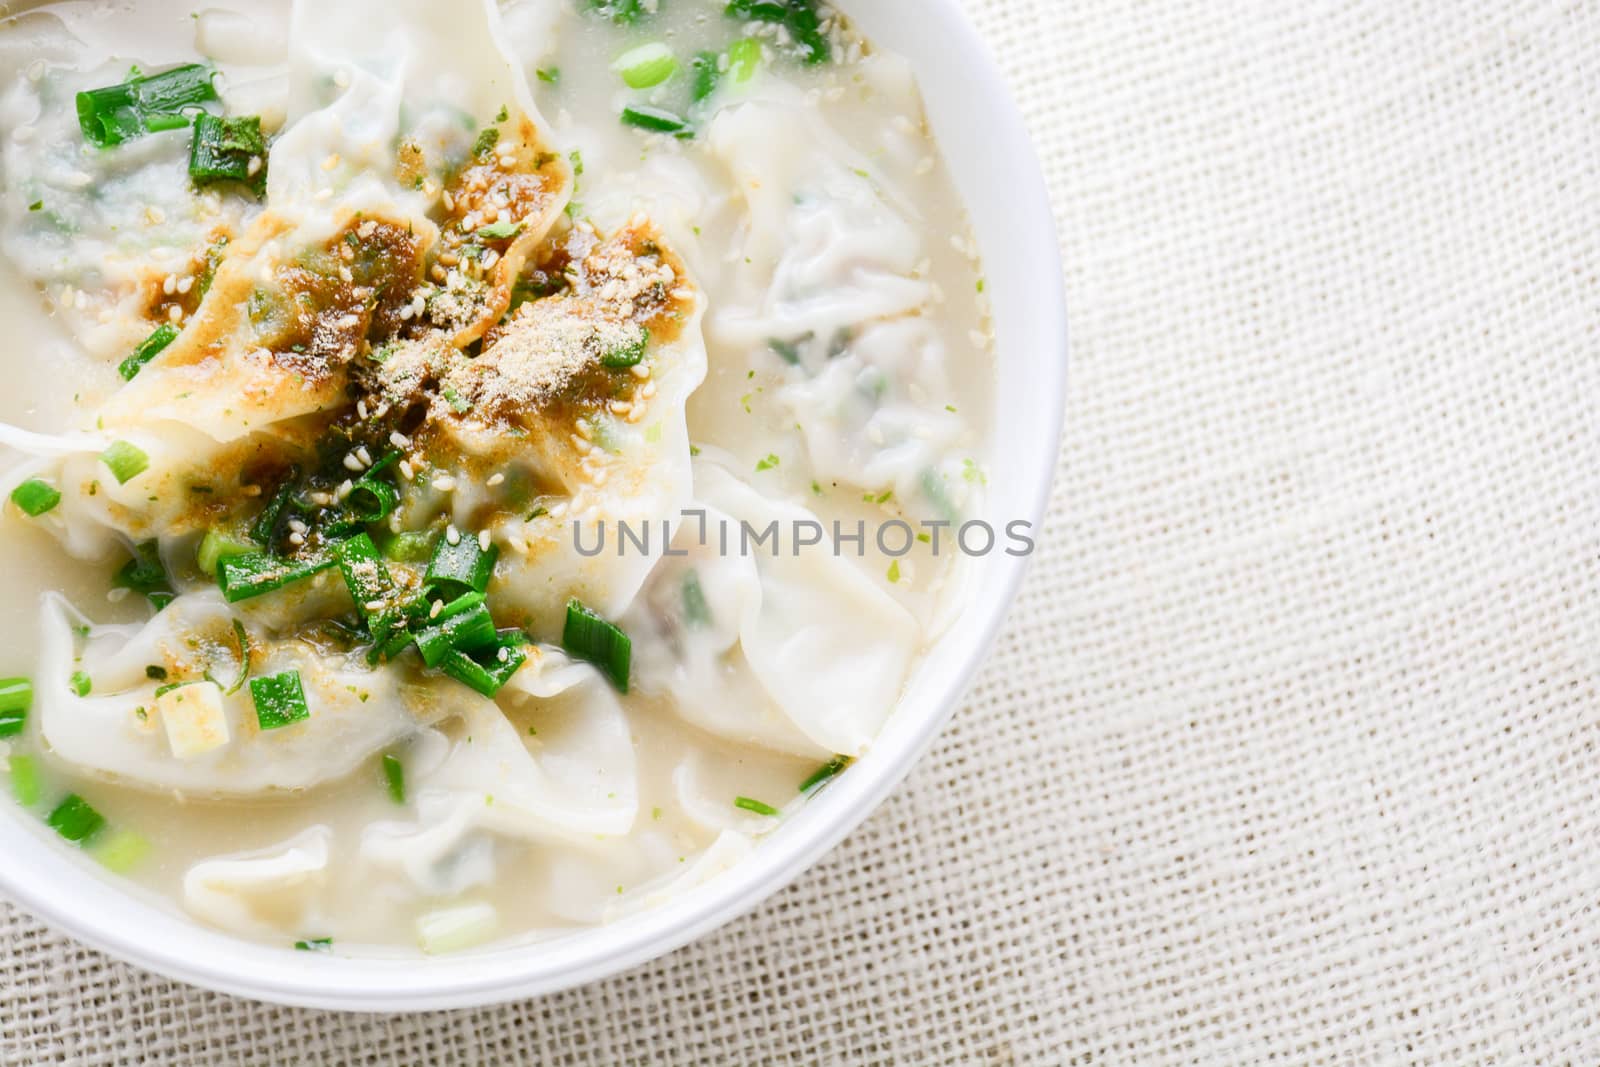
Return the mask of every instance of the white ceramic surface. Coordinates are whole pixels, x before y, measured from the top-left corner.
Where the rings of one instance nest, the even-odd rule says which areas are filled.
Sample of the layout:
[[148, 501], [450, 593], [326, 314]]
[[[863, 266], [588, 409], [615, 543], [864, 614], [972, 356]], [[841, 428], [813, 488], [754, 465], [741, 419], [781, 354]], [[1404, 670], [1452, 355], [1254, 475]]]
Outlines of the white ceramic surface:
[[[392, 960], [307, 954], [245, 942], [199, 926], [176, 911], [137, 897], [94, 870], [89, 861], [49, 842], [8, 803], [0, 820], [0, 891], [85, 943], [156, 972], [221, 991], [292, 1005], [367, 1011], [404, 1011], [490, 1004], [569, 988], [639, 965], [697, 938], [754, 908], [809, 867], [861, 822], [899, 783], [945, 725], [994, 641], [1025, 570], [1026, 560], [1001, 553], [974, 562], [974, 598], [961, 621], [930, 652], [885, 730], [867, 756], [763, 842], [745, 863], [680, 899], [606, 927], [577, 932], [539, 943], [436, 958]], [[870, 39], [909, 58], [919, 73], [929, 117], [979, 238], [998, 334], [999, 370], [988, 520], [998, 528], [1015, 519], [1040, 522], [1057, 459], [1066, 383], [1067, 342], [1062, 273], [1052, 215], [1035, 152], [1003, 80], [954, 0], [841, 0]]]

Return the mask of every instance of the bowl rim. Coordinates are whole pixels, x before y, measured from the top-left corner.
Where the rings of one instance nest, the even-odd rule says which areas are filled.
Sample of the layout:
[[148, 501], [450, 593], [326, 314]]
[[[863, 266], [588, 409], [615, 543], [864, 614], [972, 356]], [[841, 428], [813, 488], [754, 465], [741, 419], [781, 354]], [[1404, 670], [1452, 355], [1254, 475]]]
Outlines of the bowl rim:
[[[602, 927], [446, 957], [402, 958], [419, 966], [397, 967], [400, 958], [323, 956], [310, 968], [303, 953], [251, 943], [202, 926], [101, 874], [85, 873], [88, 858], [63, 853], [11, 812], [0, 818], [0, 848], [25, 863], [0, 865], [0, 889], [26, 909], [84, 944], [159, 975], [220, 992], [283, 1005], [335, 1010], [391, 1012], [486, 1006], [566, 990], [623, 972], [665, 955], [748, 913], [799, 877], [865, 821], [904, 779], [947, 725], [999, 637], [1027, 570], [1029, 558], [1001, 556], [986, 570], [988, 617], [969, 623], [983, 633], [942, 665], [938, 696], [924, 707], [899, 706], [879, 744], [732, 868], [682, 896]], [[955, 0], [918, 0], [919, 31], [955, 42], [944, 61], [966, 95], [978, 94], [985, 112], [981, 140], [993, 156], [1006, 161], [1007, 215], [1023, 222], [1009, 228], [1035, 281], [1027, 302], [1035, 334], [1050, 339], [1055, 350], [1029, 370], [1041, 401], [1034, 418], [1041, 447], [1012, 458], [1027, 467], [1013, 512], [1039, 535], [1053, 486], [1065, 411], [1069, 332], [1058, 234], [1038, 157], [1021, 115], [990, 52]], [[928, 107], [930, 122], [939, 130], [935, 108]]]

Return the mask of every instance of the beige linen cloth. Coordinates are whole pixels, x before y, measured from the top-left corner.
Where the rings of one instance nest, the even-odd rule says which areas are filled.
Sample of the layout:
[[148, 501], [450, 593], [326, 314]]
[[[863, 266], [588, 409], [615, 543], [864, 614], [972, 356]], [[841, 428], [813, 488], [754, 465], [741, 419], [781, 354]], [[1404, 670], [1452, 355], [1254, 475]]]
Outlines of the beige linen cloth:
[[593, 987], [504, 1008], [408, 1017], [350, 1016], [264, 1007], [175, 985], [76, 946], [15, 909], [0, 912], [0, 1059], [17, 1064], [702, 1065], [1600, 1064], [1600, 168], [1600, 5], [1591, 0], [1229, 0], [968, 0], [971, 13], [1004, 66], [1038, 140], [1060, 223], [1075, 341], [1065, 449], [1044, 545], [998, 649], [951, 728], [901, 791], [825, 862], [751, 916], [663, 960]]

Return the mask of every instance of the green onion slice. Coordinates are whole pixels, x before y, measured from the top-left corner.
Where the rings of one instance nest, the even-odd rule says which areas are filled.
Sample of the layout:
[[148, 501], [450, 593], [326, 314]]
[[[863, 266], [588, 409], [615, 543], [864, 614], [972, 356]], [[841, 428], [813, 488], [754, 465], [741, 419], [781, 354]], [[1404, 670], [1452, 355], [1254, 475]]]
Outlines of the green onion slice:
[[200, 570], [207, 575], [215, 578], [221, 561], [225, 559], [231, 559], [257, 552], [258, 548], [255, 544], [232, 534], [215, 529], [211, 529], [205, 534], [197, 551], [196, 561]]
[[150, 843], [140, 835], [130, 830], [117, 830], [109, 837], [96, 843], [91, 850], [94, 858], [113, 873], [126, 874], [143, 861], [150, 851]]
[[46, 818], [46, 823], [67, 840], [80, 844], [90, 838], [104, 826], [105, 818], [81, 797], [74, 793], [67, 795]]
[[406, 790], [403, 764], [395, 754], [384, 754], [382, 758], [382, 768], [388, 792], [395, 804], [404, 804], [406, 800]]
[[143, 450], [130, 442], [119, 440], [112, 443], [100, 456], [119, 484], [125, 484], [146, 470], [149, 465], [149, 457]]
[[694, 77], [692, 92], [692, 98], [695, 103], [702, 103], [713, 95], [721, 79], [720, 58], [716, 52], [701, 51], [690, 61]]
[[33, 698], [33, 688], [30, 679], [17, 677], [0, 679], [0, 738], [15, 736], [24, 729]]
[[621, 693], [628, 693], [631, 664], [631, 639], [619, 628], [592, 611], [575, 598], [568, 602], [562, 645], [571, 655], [595, 665]]
[[747, 797], [741, 796], [735, 799], [734, 803], [736, 807], [745, 810], [764, 816], [775, 817], [781, 814], [779, 810], [759, 800]]
[[737, 83], [749, 82], [759, 68], [763, 58], [763, 49], [760, 41], [755, 38], [744, 38], [730, 46], [728, 52], [730, 63], [729, 70]]
[[488, 651], [472, 654], [456, 649], [450, 650], [440, 666], [447, 675], [488, 697], [494, 697], [526, 661], [527, 655], [525, 648], [526, 638], [520, 632], [509, 635], [501, 634], [498, 642]]
[[451, 651], [470, 652], [496, 645], [498, 635], [482, 594], [470, 591], [448, 604], [423, 628], [415, 633], [414, 639], [425, 664], [430, 668], [439, 666]]
[[119, 364], [118, 371], [123, 380], [131, 380], [152, 360], [179, 336], [179, 328], [172, 323], [163, 323], [154, 330], [134, 351]]
[[801, 794], [808, 795], [822, 787], [850, 766], [854, 761], [852, 757], [837, 754], [835, 757], [820, 767], [800, 783], [798, 790]]
[[26, 807], [36, 804], [42, 796], [42, 783], [37, 764], [31, 756], [24, 754], [11, 754], [8, 759], [8, 769], [12, 794], [19, 804]]
[[664, 109], [643, 105], [625, 107], [620, 115], [623, 123], [646, 131], [676, 134], [684, 134], [690, 130], [688, 122], [680, 116]]
[[282, 728], [309, 718], [310, 712], [305, 698], [300, 673], [296, 670], [289, 670], [276, 675], [253, 678], [249, 683], [259, 726], [264, 731]]
[[631, 88], [639, 90], [655, 87], [671, 78], [678, 68], [678, 63], [670, 47], [661, 42], [652, 42], [633, 49], [620, 56], [613, 65], [613, 69], [619, 73], [626, 84]]
[[333, 939], [329, 937], [298, 940], [293, 943], [294, 949], [301, 951], [324, 952], [330, 950], [333, 944]]
[[61, 500], [61, 493], [46, 482], [38, 478], [30, 478], [19, 485], [10, 493], [10, 498], [23, 512], [31, 517], [37, 517], [54, 509]]
[[196, 116], [188, 170], [192, 180], [198, 186], [224, 181], [234, 181], [244, 184], [259, 196], [265, 190], [267, 150], [259, 116], [224, 118], [204, 113]]
[[111, 147], [156, 131], [187, 125], [186, 113], [219, 98], [212, 81], [216, 71], [204, 64], [186, 64], [157, 74], [132, 77], [126, 82], [77, 93], [76, 106], [80, 127], [85, 139], [99, 147]]
[[394, 581], [369, 534], [363, 533], [341, 543], [333, 550], [347, 587], [360, 615], [365, 619], [382, 611], [384, 604], [394, 592]]
[[220, 560], [218, 566], [218, 581], [226, 600], [233, 603], [270, 593], [295, 582], [309, 578], [336, 565], [338, 561], [333, 556], [307, 561], [286, 560], [258, 552]]
[[92, 689], [92, 680], [86, 672], [80, 670], [73, 672], [69, 679], [69, 687], [75, 695], [81, 698], [88, 696]]
[[486, 591], [498, 556], [498, 545], [491, 544], [487, 550], [483, 549], [477, 537], [462, 535], [452, 545], [448, 536], [439, 537], [425, 575], [425, 582], [439, 588], [447, 594], [471, 591], [481, 593]]

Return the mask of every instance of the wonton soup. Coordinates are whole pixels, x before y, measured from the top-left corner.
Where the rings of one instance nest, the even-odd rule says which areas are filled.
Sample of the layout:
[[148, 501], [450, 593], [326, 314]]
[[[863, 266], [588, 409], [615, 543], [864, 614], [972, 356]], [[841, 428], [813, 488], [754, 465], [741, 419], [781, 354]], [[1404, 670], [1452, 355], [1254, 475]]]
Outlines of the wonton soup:
[[156, 0], [119, 7], [42, 3], [0, 21], [0, 237], [11, 385], [0, 404], [8, 613], [0, 685], [0, 764], [21, 817], [140, 891], [230, 934], [311, 951], [439, 953], [602, 923], [683, 893], [730, 868], [871, 747], [925, 648], [960, 616], [965, 568], [950, 543], [983, 494], [992, 366], [987, 300], [964, 213], [929, 135], [911, 70], [814, 0], [482, 0], [203, 7]]

